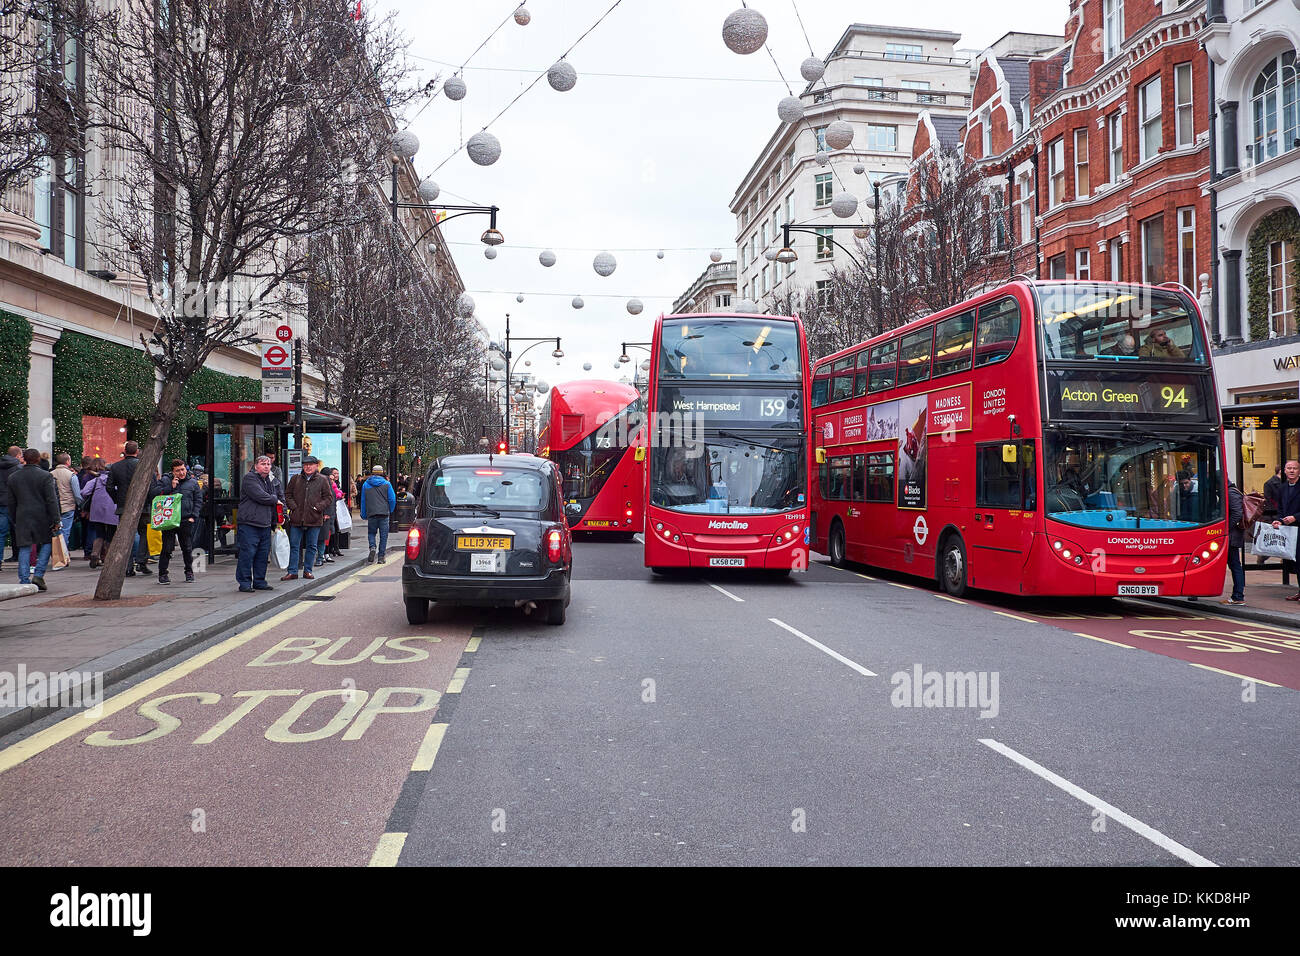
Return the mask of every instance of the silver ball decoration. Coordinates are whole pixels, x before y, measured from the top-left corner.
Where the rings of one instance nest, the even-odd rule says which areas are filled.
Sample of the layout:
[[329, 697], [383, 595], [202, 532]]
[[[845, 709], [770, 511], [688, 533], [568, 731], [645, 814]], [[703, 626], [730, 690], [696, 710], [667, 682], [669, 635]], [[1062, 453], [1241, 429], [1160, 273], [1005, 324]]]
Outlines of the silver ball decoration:
[[722, 254], [720, 250], [714, 249], [716, 250], [711, 251], [709, 255], [711, 262], [716, 263], [720, 262], [722, 258]]
[[824, 166], [828, 164], [830, 160], [830, 154], [825, 150], [820, 150], [819, 148], [814, 157], [816, 163], [820, 166]]
[[640, 314], [643, 310], [643, 303], [638, 298], [630, 298], [626, 304], [626, 308], [629, 314], [634, 315]]
[[742, 8], [734, 11], [726, 17], [722, 30], [722, 36], [725, 44], [732, 52], [743, 55], [751, 54], [762, 48], [768, 36], [768, 24], [762, 14], [750, 8]]
[[764, 254], [765, 259], [770, 262], [771, 261], [775, 261], [777, 253], [777, 250], [768, 249]]
[[577, 75], [575, 68], [566, 61], [561, 60], [550, 67], [547, 72], [547, 80], [552, 88], [561, 92], [569, 91], [576, 85]]
[[850, 218], [857, 213], [859, 202], [856, 196], [846, 192], [842, 192], [834, 196], [831, 206], [832, 213], [839, 218]]
[[662, 249], [657, 251], [657, 258], [661, 260], [664, 259], [665, 255], [664, 251]]
[[444, 81], [443, 91], [449, 100], [458, 101], [464, 99], [467, 93], [467, 87], [463, 78], [459, 76], [453, 76]]
[[644, 359], [640, 364], [640, 368], [645, 371], [648, 371], [650, 368], [650, 364], [651, 364], [649, 359]]
[[593, 366], [590, 362], [588, 362], [583, 364], [583, 371], [591, 371]]
[[490, 260], [494, 260], [497, 256], [497, 249], [489, 247], [484, 250], [484, 255], [486, 259]]
[[473, 314], [475, 307], [475, 300], [467, 293], [462, 293], [457, 299], [455, 304], [456, 314], [461, 317], [468, 317]]
[[585, 304], [583, 299], [579, 296], [580, 297], [574, 297], [571, 304], [574, 309], [582, 309]]
[[856, 238], [864, 240], [868, 238], [870, 234], [870, 229], [864, 226], [853, 230], [853, 234]]
[[787, 96], [778, 102], [777, 113], [779, 118], [783, 123], [794, 124], [799, 122], [805, 117], [805, 108], [801, 99], [794, 96]]
[[825, 64], [821, 59], [810, 56], [801, 63], [800, 68], [800, 72], [804, 80], [811, 83], [823, 76], [825, 71]]
[[516, 296], [516, 301], [521, 304], [524, 300], [524, 297], [521, 293]]
[[402, 158], [410, 159], [418, 152], [419, 144], [418, 136], [409, 131], [400, 131], [392, 136], [391, 145], [393, 153]]
[[825, 132], [825, 140], [828, 147], [835, 150], [847, 148], [852, 143], [854, 132], [850, 124], [841, 120], [836, 120], [829, 124]]
[[425, 179], [419, 185], [417, 189], [417, 193], [420, 199], [428, 203], [434, 202], [438, 197], [440, 193], [440, 188], [437, 183], [430, 179]]
[[481, 131], [471, 136], [466, 144], [466, 150], [471, 160], [478, 165], [487, 166], [494, 164], [499, 158], [501, 154], [501, 148], [499, 140], [493, 135], [485, 131]]
[[758, 305], [750, 300], [741, 298], [734, 308], [735, 313], [758, 313], [759, 309]]
[[859, 163], [854, 165], [853, 170], [854, 173], [860, 175], [864, 174], [865, 170], [865, 166]]
[[532, 362], [530, 361], [532, 360], [525, 360], [525, 362], [524, 363], [526, 367], [531, 367]]
[[531, 20], [531, 15], [525, 6], [520, 5], [514, 13], [514, 19], [517, 24], [523, 26], [528, 24]]
[[548, 268], [556, 264], [557, 258], [554, 252], [548, 249], [541, 252], [538, 257], [541, 265]]
[[602, 277], [606, 277], [610, 275], [615, 271], [617, 264], [615, 257], [611, 254], [607, 252], [601, 252], [594, 257], [593, 262], [593, 268], [596, 273]]
[[496, 371], [504, 371], [506, 366], [504, 360], [498, 357], [492, 357], [490, 364], [491, 368]]

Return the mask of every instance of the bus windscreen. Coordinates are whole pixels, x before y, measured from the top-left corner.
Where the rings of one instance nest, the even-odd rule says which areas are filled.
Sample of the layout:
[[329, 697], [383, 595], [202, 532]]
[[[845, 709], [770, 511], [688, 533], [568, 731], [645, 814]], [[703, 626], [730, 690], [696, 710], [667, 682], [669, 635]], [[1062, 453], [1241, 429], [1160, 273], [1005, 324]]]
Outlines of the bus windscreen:
[[1086, 283], [1043, 284], [1035, 289], [1039, 299], [1039, 327], [1042, 333], [1043, 357], [1048, 361], [1086, 361], [1108, 365], [1149, 362], [1207, 365], [1208, 359], [1198, 322], [1181, 295], [1171, 290], [1141, 286], [1097, 285]]
[[683, 512], [703, 514], [757, 515], [781, 513], [805, 507], [805, 468], [802, 438], [764, 440], [748, 439], [723, 433], [707, 438], [694, 447], [657, 447], [653, 449], [650, 480], [650, 502], [655, 505]]
[[665, 321], [662, 327], [658, 374], [662, 380], [691, 379], [802, 381], [798, 332], [794, 323], [764, 317], [751, 320], [728, 316], [724, 318], [677, 319]]

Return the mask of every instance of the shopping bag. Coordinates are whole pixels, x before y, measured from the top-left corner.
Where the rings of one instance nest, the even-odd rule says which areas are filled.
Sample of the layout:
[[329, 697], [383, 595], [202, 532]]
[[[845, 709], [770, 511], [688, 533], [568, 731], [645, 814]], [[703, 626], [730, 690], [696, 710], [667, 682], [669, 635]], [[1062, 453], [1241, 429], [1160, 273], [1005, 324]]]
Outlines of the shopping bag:
[[1266, 498], [1261, 493], [1253, 492], [1243, 496], [1243, 513], [1241, 525], [1242, 529], [1249, 529], [1259, 520], [1267, 506]]
[[146, 537], [150, 556], [157, 556], [161, 553], [162, 547], [162, 533], [149, 526], [146, 530]]
[[291, 549], [288, 533], [282, 528], [276, 528], [272, 536], [272, 549], [277, 567], [283, 570], [288, 567]]
[[350, 531], [352, 527], [352, 517], [344, 499], [338, 499], [336, 502], [336, 520], [338, 531]]
[[1266, 556], [1294, 560], [1296, 555], [1297, 535], [1297, 527], [1283, 525], [1275, 530], [1269, 522], [1260, 521], [1255, 524], [1252, 553], [1257, 556]]
[[179, 528], [181, 520], [181, 494], [161, 495], [154, 498], [152, 502], [150, 518], [150, 528], [157, 531], [174, 530]]
[[55, 571], [67, 567], [70, 563], [69, 553], [61, 533], [53, 536], [51, 544], [51, 556], [48, 567], [48, 571]]

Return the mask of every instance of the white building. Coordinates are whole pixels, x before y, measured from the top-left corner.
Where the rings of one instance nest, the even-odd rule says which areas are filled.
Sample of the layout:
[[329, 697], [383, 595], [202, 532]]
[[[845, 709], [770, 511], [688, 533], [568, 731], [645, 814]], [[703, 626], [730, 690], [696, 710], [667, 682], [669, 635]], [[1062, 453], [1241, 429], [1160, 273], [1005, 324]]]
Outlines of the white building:
[[[795, 125], [781, 123], [742, 180], [729, 206], [737, 220], [737, 273], [740, 298], [758, 302], [788, 289], [790, 281], [814, 290], [834, 265], [844, 266], [843, 253], [819, 236], [798, 233], [790, 236], [799, 261], [786, 266], [770, 258], [781, 248], [783, 223], [839, 225], [871, 220], [870, 202], [863, 202], [856, 217], [833, 217], [830, 205], [837, 194], [849, 192], [860, 201], [872, 199], [873, 181], [888, 189], [906, 176], [919, 114], [927, 109], [931, 116], [965, 121], [970, 95], [970, 62], [955, 49], [959, 34], [935, 30], [853, 23], [844, 33], [826, 59], [826, 74], [801, 91], [806, 117]], [[826, 165], [817, 163], [818, 148], [825, 147], [825, 128], [838, 119], [850, 124], [854, 136], [848, 148], [830, 151]], [[852, 247], [851, 233], [844, 229], [835, 240]], [[860, 164], [863, 174], [853, 172]]]
[[709, 264], [672, 306], [672, 314], [719, 312], [730, 312], [736, 304], [736, 261], [724, 261]]
[[1300, 41], [1300, 0], [1209, 0], [1204, 38], [1216, 111], [1216, 164], [1212, 186], [1217, 224], [1217, 331], [1224, 344], [1215, 354], [1218, 384], [1228, 426], [1229, 473], [1244, 491], [1258, 491], [1279, 462], [1300, 457], [1300, 328], [1297, 321], [1297, 281], [1300, 275], [1300, 83], [1296, 59]]

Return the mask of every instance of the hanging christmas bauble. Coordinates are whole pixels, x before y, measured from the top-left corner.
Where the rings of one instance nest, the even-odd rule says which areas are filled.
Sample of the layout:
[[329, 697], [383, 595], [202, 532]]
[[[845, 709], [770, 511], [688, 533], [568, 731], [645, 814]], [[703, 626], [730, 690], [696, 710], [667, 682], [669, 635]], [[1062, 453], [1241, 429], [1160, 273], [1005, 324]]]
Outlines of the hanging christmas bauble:
[[557, 258], [554, 252], [548, 249], [541, 252], [538, 257], [541, 265], [548, 268], [556, 264]]
[[855, 174], [862, 175], [865, 171], [865, 165], [858, 163], [853, 167], [853, 171]]
[[594, 257], [593, 262], [593, 268], [596, 273], [601, 276], [606, 277], [610, 275], [615, 271], [617, 264], [615, 257], [611, 254], [607, 252], [601, 252]]
[[714, 249], [716, 250], [711, 251], [709, 255], [711, 262], [716, 263], [720, 262], [722, 258], [722, 254], [720, 250]]
[[770, 250], [765, 251], [764, 256], [767, 261], [775, 261], [777, 253], [777, 250], [768, 249]]
[[588, 362], [583, 364], [583, 371], [591, 371], [593, 366], [590, 362]]
[[845, 149], [852, 143], [854, 132], [850, 124], [841, 120], [836, 120], [829, 124], [825, 131], [825, 139], [827, 146], [833, 149]]
[[661, 260], [666, 256], [664, 252], [661, 248], [657, 253], [657, 258]]
[[858, 199], [852, 193], [842, 192], [834, 196], [831, 206], [833, 214], [840, 218], [849, 218], [855, 215], [858, 209]]
[[580, 297], [574, 297], [571, 304], [574, 309], [582, 309], [585, 304], [582, 298]]
[[501, 147], [498, 139], [493, 135], [485, 131], [481, 131], [471, 136], [466, 144], [466, 150], [471, 160], [478, 165], [487, 166], [494, 164], [499, 158], [501, 154]]
[[410, 159], [418, 152], [419, 144], [418, 136], [409, 131], [401, 131], [393, 135], [391, 143], [393, 153], [402, 158]]
[[822, 77], [825, 71], [825, 64], [821, 59], [811, 56], [801, 63], [800, 68], [801, 75], [806, 81], [811, 83]]
[[461, 317], [468, 317], [473, 314], [475, 307], [475, 300], [467, 293], [463, 293], [456, 299], [456, 314]]
[[520, 5], [514, 13], [514, 20], [519, 25], [527, 25], [531, 19], [531, 15], [525, 6]]
[[516, 297], [516, 301], [521, 304], [524, 300], [523, 294], [518, 294]]
[[455, 75], [446, 80], [443, 87], [443, 91], [447, 98], [454, 101], [460, 101], [466, 96], [467, 90], [466, 83], [462, 77]]
[[830, 154], [825, 150], [818, 150], [815, 154], [814, 159], [819, 166], [824, 166], [828, 164], [830, 160]]
[[484, 250], [485, 258], [489, 260], [494, 260], [497, 256], [497, 251], [494, 247], [489, 247]]
[[626, 304], [626, 308], [629, 314], [635, 315], [640, 314], [643, 310], [643, 303], [638, 298], [630, 298]]
[[762, 48], [768, 36], [768, 24], [762, 14], [750, 8], [742, 8], [734, 11], [725, 18], [722, 30], [723, 41], [732, 52], [743, 55], [751, 54]]
[[547, 80], [553, 89], [563, 92], [571, 90], [576, 84], [577, 74], [573, 66], [566, 61], [561, 60], [550, 67], [547, 72]]
[[794, 96], [787, 96], [779, 101], [777, 108], [778, 117], [783, 123], [792, 124], [800, 122], [805, 116], [805, 108], [802, 100]]
[[428, 203], [432, 203], [437, 199], [440, 192], [440, 188], [437, 183], [430, 179], [425, 179], [419, 185], [417, 189], [417, 193], [420, 199]]

